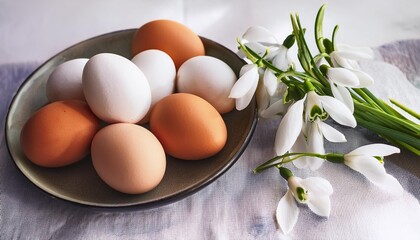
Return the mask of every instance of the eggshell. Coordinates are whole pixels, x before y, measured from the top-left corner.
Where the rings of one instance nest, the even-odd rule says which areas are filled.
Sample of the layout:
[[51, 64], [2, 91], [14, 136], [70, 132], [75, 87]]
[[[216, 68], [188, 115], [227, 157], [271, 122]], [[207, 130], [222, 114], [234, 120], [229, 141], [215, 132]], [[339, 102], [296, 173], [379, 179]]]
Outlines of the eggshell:
[[83, 88], [86, 100], [93, 112], [101, 119], [109, 123], [124, 122], [131, 123], [135, 123], [141, 120], [149, 110], [151, 102], [151, 97], [150, 88], [145, 76], [139, 68], [131, 61], [121, 56], [110, 53], [102, 53], [94, 56], [87, 62], [83, 72]]
[[100, 121], [90, 110], [86, 102], [78, 100], [66, 100], [51, 103], [43, 107], [33, 114], [25, 124], [21, 132], [20, 141], [22, 149], [27, 158], [34, 163], [40, 166], [47, 167], [62, 167], [77, 162], [86, 156], [89, 152], [92, 139], [100, 127]]
[[[170, 94], [174, 92], [176, 75], [176, 71], [175, 66], [172, 60], [169, 55], [162, 51], [154, 49], [150, 49], [142, 52], [136, 55], [131, 61], [136, 64], [145, 75], [150, 87], [152, 100], [151, 101], [151, 108], [160, 100]], [[144, 121], [144, 122], [148, 122], [148, 115]]]
[[192, 57], [201, 55], [205, 55], [205, 51], [204, 46], [199, 36], [186, 26], [175, 21], [169, 20], [155, 20], [142, 25], [134, 34], [132, 42], [132, 55], [134, 56], [143, 51], [150, 49], [157, 49], [166, 52], [173, 60], [177, 69], [187, 60]]
[[82, 78], [83, 70], [85, 65], [88, 60], [87, 58], [80, 58], [67, 61], [57, 66], [50, 75], [47, 81], [46, 86], [46, 93], [47, 97], [50, 102], [62, 100], [74, 99], [81, 100], [86, 100], [83, 93], [82, 82]]
[[164, 151], [161, 145], [155, 136], [148, 130], [138, 125], [126, 123], [118, 123], [109, 125], [100, 130], [95, 136], [92, 142], [91, 154], [94, 167], [96, 171], [102, 180], [111, 187], [120, 192], [131, 194], [137, 194], [149, 191], [157, 186], [161, 181], [164, 175], [166, 167], [166, 159]]
[[220, 151], [226, 143], [227, 137], [227, 131], [226, 126], [221, 116], [213, 106], [203, 99], [195, 95], [186, 93], [175, 93], [164, 98], [155, 105], [151, 112], [150, 119], [150, 128], [153, 133], [158, 138], [166, 152], [170, 155], [177, 158], [188, 160], [194, 160], [203, 159], [214, 155]]
[[177, 88], [178, 92], [183, 92], [197, 95], [203, 98], [213, 105], [220, 113], [225, 113], [233, 110], [235, 103], [234, 99], [228, 97], [233, 86], [237, 79], [236, 75], [230, 67], [224, 62], [214, 57], [208, 56], [198, 56], [190, 59], [183, 63], [179, 69], [177, 75]]

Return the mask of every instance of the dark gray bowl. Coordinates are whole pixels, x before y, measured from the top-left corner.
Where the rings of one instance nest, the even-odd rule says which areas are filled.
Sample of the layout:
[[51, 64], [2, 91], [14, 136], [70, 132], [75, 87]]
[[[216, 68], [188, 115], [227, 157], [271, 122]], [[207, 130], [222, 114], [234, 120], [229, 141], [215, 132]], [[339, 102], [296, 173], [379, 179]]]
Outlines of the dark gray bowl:
[[[8, 149], [16, 165], [29, 180], [44, 191], [58, 198], [84, 205], [109, 208], [134, 206], [142, 208], [154, 207], [173, 202], [190, 195], [206, 186], [224, 173], [237, 161], [249, 142], [257, 122], [257, 112], [255, 100], [243, 111], [233, 111], [223, 115], [228, 131], [228, 138], [225, 147], [216, 155], [210, 158], [198, 161], [184, 161], [167, 156], [167, 170], [161, 183], [153, 190], [143, 194], [133, 195], [123, 194], [112, 189], [103, 182], [96, 173], [89, 156], [75, 164], [65, 167], [52, 169], [39, 167], [31, 163], [23, 153], [19, 141], [21, 129], [29, 117], [38, 109], [47, 103], [45, 92], [45, 84], [49, 75], [56, 66], [65, 61], [76, 58], [90, 58], [96, 54], [106, 52], [118, 54], [131, 59], [130, 49], [132, 36], [136, 29], [130, 29], [110, 33], [87, 40], [73, 46], [61, 52], [46, 62], [27, 78], [25, 82], [21, 85], [10, 106], [6, 122], [6, 136]], [[223, 60], [238, 74], [244, 63], [236, 54], [219, 44], [205, 38], [201, 38], [205, 46], [206, 54]]]

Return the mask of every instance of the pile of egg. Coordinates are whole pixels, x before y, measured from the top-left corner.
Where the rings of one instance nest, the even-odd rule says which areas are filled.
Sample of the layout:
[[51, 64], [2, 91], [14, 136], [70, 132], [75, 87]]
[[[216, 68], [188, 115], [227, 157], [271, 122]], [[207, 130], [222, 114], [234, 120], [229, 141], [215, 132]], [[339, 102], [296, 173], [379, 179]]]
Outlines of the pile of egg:
[[80, 161], [90, 153], [94, 168], [101, 179], [112, 188], [123, 193], [136, 194], [150, 191], [160, 183], [166, 170], [166, 154], [185, 160], [205, 159], [218, 153], [225, 145], [227, 138], [227, 129], [221, 114], [231, 111], [234, 107], [234, 100], [228, 98], [229, 92], [237, 78], [232, 69], [225, 63], [217, 58], [206, 56], [204, 46], [200, 38], [191, 30], [178, 22], [167, 20], [157, 20], [145, 24], [135, 31], [132, 41], [132, 59], [109, 53], [100, 53], [88, 59], [73, 59], [58, 65], [49, 76], [46, 86], [46, 92], [49, 103], [34, 113], [25, 124], [22, 130], [20, 140], [23, 152], [30, 161], [42, 167], [62, 167]]

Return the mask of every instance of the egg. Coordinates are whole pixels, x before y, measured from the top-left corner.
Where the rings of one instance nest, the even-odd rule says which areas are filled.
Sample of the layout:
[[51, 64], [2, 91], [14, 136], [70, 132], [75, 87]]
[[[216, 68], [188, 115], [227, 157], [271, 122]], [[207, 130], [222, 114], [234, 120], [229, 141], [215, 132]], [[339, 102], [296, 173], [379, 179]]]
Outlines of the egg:
[[[131, 61], [136, 64], [145, 75], [150, 87], [151, 93], [151, 108], [161, 99], [166, 96], [174, 92], [176, 75], [176, 71], [175, 66], [172, 60], [169, 55], [162, 51], [154, 49], [150, 49], [142, 52], [136, 55]], [[144, 118], [144, 122], [148, 122], [148, 114], [145, 120]]]
[[82, 82], [82, 78], [83, 70], [85, 65], [88, 60], [87, 58], [80, 58], [76, 59], [70, 60], [59, 65], [53, 70], [48, 79], [46, 85], [46, 93], [47, 97], [50, 102], [62, 100], [74, 99], [81, 100], [86, 100], [83, 93]]
[[143, 51], [150, 49], [157, 49], [166, 52], [173, 60], [177, 69], [187, 60], [195, 56], [205, 55], [205, 51], [204, 46], [199, 36], [186, 26], [176, 21], [161, 19], [163, 20], [155, 20], [142, 25], [135, 33], [132, 40], [132, 55], [134, 56]]
[[150, 107], [151, 101], [151, 94], [148, 82], [142, 71], [132, 62], [126, 58], [112, 53], [101, 53], [94, 56], [87, 62], [83, 72], [82, 84], [85, 97], [87, 102], [94, 113], [105, 122], [112, 123], [120, 122], [135, 123], [141, 120], [147, 113]]
[[20, 141], [23, 152], [30, 161], [40, 166], [47, 167], [60, 167], [72, 164], [84, 158], [90, 151], [91, 142], [95, 134], [100, 128], [100, 121], [90, 110], [86, 102], [78, 100], [65, 100], [51, 103], [41, 108], [30, 117], [23, 126], [20, 137]]
[[195, 95], [186, 93], [175, 93], [164, 98], [155, 105], [150, 114], [150, 130], [158, 138], [166, 152], [170, 155], [179, 159], [192, 160], [203, 159], [214, 155], [220, 151], [225, 145], [227, 138], [227, 131], [225, 123], [223, 119], [216, 109], [209, 103], [205, 100]]
[[177, 88], [178, 92], [183, 92], [197, 95], [203, 98], [213, 105], [220, 113], [225, 113], [233, 110], [235, 104], [235, 100], [229, 97], [230, 92], [237, 79], [236, 75], [230, 67], [230, 66], [221, 60], [210, 56], [198, 56], [190, 59], [183, 63], [179, 69], [177, 75]]
[[93, 166], [100, 177], [107, 185], [118, 191], [129, 194], [140, 194], [151, 190], [157, 186], [161, 181], [164, 175], [166, 168], [166, 159], [164, 150], [156, 137], [148, 130], [138, 125], [127, 123], [119, 123], [109, 125], [100, 130], [95, 136], [92, 142], [91, 153]]

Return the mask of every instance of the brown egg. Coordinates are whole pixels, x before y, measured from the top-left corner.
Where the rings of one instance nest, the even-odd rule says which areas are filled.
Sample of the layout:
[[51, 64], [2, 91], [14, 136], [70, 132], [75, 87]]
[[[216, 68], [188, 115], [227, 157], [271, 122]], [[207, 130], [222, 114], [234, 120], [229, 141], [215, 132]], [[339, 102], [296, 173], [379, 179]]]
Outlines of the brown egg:
[[118, 191], [130, 194], [137, 194], [149, 191], [158, 185], [162, 179], [164, 175], [166, 167], [166, 158], [165, 153], [161, 145], [155, 136], [148, 130], [138, 125], [127, 123], [119, 123], [106, 126], [97, 133], [93, 139], [91, 151], [92, 160], [95, 170], [103, 181], [111, 187]]
[[145, 50], [152, 49], [157, 49], [166, 52], [173, 60], [177, 70], [182, 64], [182, 63], [191, 58], [197, 56], [201, 56], [205, 54], [204, 46], [200, 38], [190, 29], [184, 25], [175, 21], [169, 20], [157, 20], [146, 23], [135, 32], [132, 42], [132, 57]]
[[220, 151], [225, 145], [227, 138], [227, 129], [222, 117], [212, 105], [203, 99], [195, 95], [186, 93], [177, 93], [168, 96], [159, 101], [154, 107], [151, 112], [150, 119], [150, 129], [161, 142], [163, 147], [168, 154], [174, 157], [187, 160], [194, 160], [203, 159], [214, 155]]
[[62, 167], [76, 162], [84, 158], [89, 152], [92, 139], [100, 127], [100, 120], [93, 114], [88, 106], [85, 102], [77, 100], [66, 100], [51, 103], [43, 107], [33, 114], [25, 124], [21, 132], [20, 140], [23, 152], [30, 161], [40, 166], [47, 167]]

